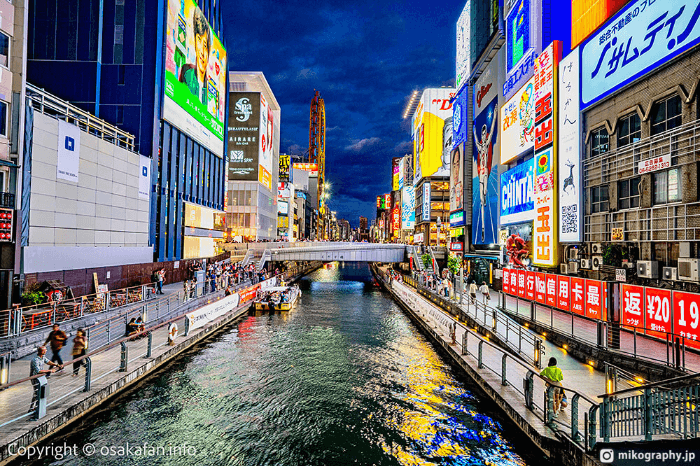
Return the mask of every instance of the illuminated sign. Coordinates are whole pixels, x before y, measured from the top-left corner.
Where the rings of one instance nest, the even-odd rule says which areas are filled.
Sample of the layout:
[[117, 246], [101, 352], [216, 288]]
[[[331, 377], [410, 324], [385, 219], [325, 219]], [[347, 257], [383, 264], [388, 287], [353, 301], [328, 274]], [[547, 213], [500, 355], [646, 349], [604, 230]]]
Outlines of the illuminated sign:
[[291, 157], [288, 155], [280, 154], [279, 159], [279, 175], [278, 179], [280, 182], [285, 181], [290, 181], [290, 163]]
[[400, 188], [399, 184], [400, 172], [400, 168], [399, 163], [400, 165], [401, 158], [392, 158], [392, 191], [398, 191]]
[[501, 165], [506, 163], [534, 147], [535, 82], [533, 77], [500, 109], [501, 119], [501, 131], [502, 129], [500, 157]]
[[500, 178], [501, 185], [500, 208], [500, 224], [504, 225], [533, 220], [534, 204], [534, 159], [531, 159], [502, 174]]
[[456, 148], [460, 144], [467, 141], [468, 103], [468, 88], [464, 87], [458, 94], [453, 105], [453, 118], [452, 122], [453, 126], [453, 148]]
[[405, 230], [412, 230], [415, 226], [415, 190], [412, 185], [407, 184], [403, 187], [401, 197], [402, 201], [401, 216], [401, 228]]
[[465, 214], [462, 210], [458, 212], [454, 212], [450, 214], [450, 228], [458, 227], [461, 226], [465, 225]]
[[621, 8], [629, 0], [572, 0], [571, 4], [572, 10], [572, 18], [571, 47], [574, 48], [593, 32], [604, 22]]
[[393, 231], [397, 231], [401, 229], [401, 212], [399, 208], [400, 207], [395, 207], [392, 212], [392, 229]]
[[507, 44], [506, 48], [507, 70], [510, 73], [516, 65], [522, 60], [525, 55], [531, 48], [531, 39], [530, 26], [531, 22], [530, 9], [530, 0], [518, 0], [511, 8], [506, 19], [506, 30]]
[[471, 0], [468, 0], [458, 19], [456, 27], [456, 79], [455, 86], [458, 90], [465, 83], [466, 83], [471, 72], [471, 7]]
[[389, 210], [390, 209], [391, 209], [392, 204], [391, 195], [390, 193], [384, 195], [384, 201], [385, 209]]
[[453, 144], [452, 124], [453, 112], [451, 99], [456, 95], [453, 88], [436, 88], [434, 89], [425, 89], [413, 118], [413, 137], [418, 143], [414, 145], [414, 168], [415, 172], [414, 183], [417, 184], [422, 178], [430, 176], [441, 176], [448, 177], [450, 174], [449, 170], [450, 156]]
[[542, 266], [558, 266], [557, 189], [557, 147], [556, 138], [558, 122], [557, 117], [557, 70], [560, 53], [560, 42], [554, 41], [538, 57], [535, 64], [535, 210], [533, 242], [533, 263]]
[[429, 221], [431, 216], [431, 189], [430, 182], [426, 182], [423, 186], [423, 202], [422, 215], [423, 221]]
[[582, 81], [581, 103], [584, 108], [593, 104], [669, 61], [700, 42], [700, 25], [698, 21], [700, 14], [700, 3], [696, 0], [653, 1], [649, 0], [636, 0], [630, 2], [607, 22], [599, 30], [583, 43], [581, 55]]

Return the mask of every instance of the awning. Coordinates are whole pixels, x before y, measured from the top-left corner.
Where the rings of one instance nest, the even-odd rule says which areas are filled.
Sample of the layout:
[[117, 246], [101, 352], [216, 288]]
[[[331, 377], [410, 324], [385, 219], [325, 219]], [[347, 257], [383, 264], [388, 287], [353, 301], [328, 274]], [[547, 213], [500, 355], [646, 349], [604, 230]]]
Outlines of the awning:
[[468, 254], [464, 254], [464, 257], [479, 258], [489, 260], [499, 260], [500, 258], [499, 256], [495, 255], [496, 256], [486, 255]]
[[8, 160], [0, 159], [0, 166], [5, 166], [13, 168], [18, 168], [18, 165]]

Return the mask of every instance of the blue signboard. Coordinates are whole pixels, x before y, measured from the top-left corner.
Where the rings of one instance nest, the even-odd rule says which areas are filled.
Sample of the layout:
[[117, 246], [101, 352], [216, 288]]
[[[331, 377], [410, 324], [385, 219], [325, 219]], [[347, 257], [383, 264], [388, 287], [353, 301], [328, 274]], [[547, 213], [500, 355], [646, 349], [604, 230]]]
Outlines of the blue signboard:
[[697, 44], [700, 40], [700, 2], [696, 0], [676, 0], [672, 1], [652, 0], [634, 0], [616, 14], [581, 46], [581, 97], [582, 109], [599, 101]]
[[452, 122], [453, 126], [453, 149], [457, 147], [460, 144], [467, 141], [467, 133], [468, 101], [467, 103], [469, 86], [464, 86], [461, 91], [457, 95], [453, 107], [453, 118]]
[[472, 184], [472, 244], [494, 244], [498, 242], [497, 231], [499, 194], [498, 193], [497, 158], [493, 156], [494, 147], [498, 140], [498, 96], [496, 96], [474, 120], [473, 131], [473, 172], [474, 176]]
[[502, 174], [500, 178], [501, 185], [500, 206], [500, 221], [501, 225], [505, 225], [529, 221], [533, 221], [534, 209], [534, 158], [527, 161]]
[[511, 8], [506, 19], [506, 33], [507, 41], [506, 48], [507, 72], [510, 73], [517, 64], [524, 58], [526, 54], [531, 48], [531, 41], [530, 26], [531, 22], [530, 9], [530, 0], [518, 0]]
[[403, 187], [401, 196], [402, 200], [401, 217], [401, 228], [405, 230], [412, 230], [415, 226], [415, 191], [412, 185], [406, 185]]

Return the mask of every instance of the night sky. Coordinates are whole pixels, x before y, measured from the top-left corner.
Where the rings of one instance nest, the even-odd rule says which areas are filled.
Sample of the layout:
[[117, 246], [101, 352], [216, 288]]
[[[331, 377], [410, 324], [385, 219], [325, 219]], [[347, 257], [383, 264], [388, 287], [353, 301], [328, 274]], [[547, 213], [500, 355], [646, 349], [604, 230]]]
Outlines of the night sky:
[[327, 127], [326, 156], [326, 178], [332, 184], [330, 208], [357, 227], [359, 215], [374, 219], [376, 196], [391, 190], [391, 158], [411, 153], [409, 128], [411, 119], [402, 120], [403, 111], [412, 91], [426, 87], [454, 86], [455, 64], [455, 25], [465, 0], [418, 0], [398, 2], [387, 0], [326, 1], [308, 0], [277, 1], [263, 0], [222, 0], [230, 71], [263, 71], [281, 107], [281, 153], [301, 154], [308, 150], [308, 126], [310, 101], [316, 88], [325, 100]]

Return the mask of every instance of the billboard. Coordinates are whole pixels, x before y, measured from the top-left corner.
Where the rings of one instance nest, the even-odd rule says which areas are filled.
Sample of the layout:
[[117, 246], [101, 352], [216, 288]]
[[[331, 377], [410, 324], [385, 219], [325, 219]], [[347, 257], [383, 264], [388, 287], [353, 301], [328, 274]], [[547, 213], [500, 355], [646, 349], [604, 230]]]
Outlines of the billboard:
[[400, 191], [400, 185], [399, 181], [400, 177], [400, 162], [403, 158], [392, 158], [392, 191]]
[[579, 52], [577, 48], [560, 62], [559, 66], [558, 89], [559, 94], [558, 99], [559, 113], [558, 117], [559, 169], [558, 191], [559, 197], [559, 242], [580, 242], [582, 226], [582, 201], [580, 161], [581, 127], [579, 115]]
[[422, 219], [424, 221], [430, 221], [431, 215], [431, 187], [429, 182], [425, 182], [423, 186], [423, 196]]
[[517, 91], [513, 97], [501, 108], [501, 144], [500, 161], [502, 165], [506, 163], [534, 147], [534, 123], [535, 105], [534, 91], [535, 85], [534, 78], [531, 78], [521, 89]]
[[219, 157], [223, 157], [224, 145], [224, 128], [227, 69], [227, 56], [226, 51], [194, 0], [169, 0], [167, 14], [165, 73], [163, 118], [182, 130]]
[[413, 230], [415, 226], [415, 190], [412, 185], [406, 184], [402, 189], [401, 200], [402, 198], [401, 217], [401, 228], [404, 230]]
[[468, 112], [468, 87], [464, 87], [457, 95], [453, 104], [453, 118], [452, 122], [453, 126], [453, 148], [457, 147], [460, 144], [467, 142]]
[[517, 0], [515, 3], [511, 2], [512, 6], [506, 18], [505, 23], [507, 41], [506, 46], [506, 65], [507, 71], [509, 74], [532, 49], [531, 20], [531, 0]]
[[456, 27], [456, 75], [455, 88], [460, 89], [467, 81], [471, 73], [471, 54], [470, 50], [471, 40], [471, 0], [467, 0], [465, 5], [458, 19]]
[[274, 122], [273, 113], [263, 94], [259, 94], [260, 102], [260, 126], [259, 149], [258, 181], [269, 190], [271, 190], [272, 174], [273, 149], [274, 133]]
[[700, 42], [700, 25], [698, 21], [700, 14], [700, 5], [697, 0], [677, 0], [670, 2], [643, 0], [635, 0], [630, 2], [584, 42], [581, 48], [581, 98], [582, 108], [588, 107], [669, 61]]
[[535, 64], [535, 200], [535, 217], [533, 229], [533, 263], [540, 266], [558, 266], [557, 189], [557, 129], [558, 123], [557, 94], [558, 80], [557, 75], [560, 52], [560, 42], [554, 41], [538, 57]]
[[413, 183], [417, 185], [422, 178], [432, 176], [441, 176], [446, 177], [450, 176], [449, 165], [450, 155], [452, 148], [452, 120], [453, 116], [451, 99], [455, 96], [454, 89], [450, 88], [425, 89], [413, 118], [414, 154], [415, 161], [414, 166], [415, 174]]
[[481, 76], [474, 86], [474, 99], [473, 144], [472, 151], [473, 155], [472, 206], [472, 244], [492, 244], [498, 242], [498, 207], [499, 203], [498, 176], [497, 169], [499, 157], [498, 92], [498, 66], [500, 60], [494, 59]]
[[451, 160], [450, 191], [450, 211], [459, 211], [464, 209], [463, 195], [464, 193], [464, 164], [465, 144], [460, 144], [452, 151]]
[[81, 130], [75, 125], [58, 119], [58, 150], [56, 174], [56, 178], [76, 183], [79, 183], [79, 176], [80, 154], [81, 144], [80, 142]]
[[506, 225], [528, 221], [532, 221], [534, 217], [534, 183], [535, 179], [534, 172], [534, 159], [531, 159], [502, 174], [500, 178], [501, 193], [500, 200], [500, 221], [501, 225]]
[[228, 131], [227, 135], [228, 139], [227, 145], [229, 168], [229, 180], [246, 181], [254, 181], [258, 179], [258, 152], [260, 102], [258, 93], [248, 93], [238, 92], [229, 94], [229, 115], [227, 127]]
[[280, 154], [279, 161], [279, 173], [278, 182], [290, 182], [290, 175], [291, 159], [290, 155]]
[[574, 48], [593, 32], [604, 22], [624, 5], [629, 0], [572, 0], [572, 18], [571, 47]]

